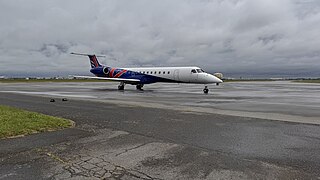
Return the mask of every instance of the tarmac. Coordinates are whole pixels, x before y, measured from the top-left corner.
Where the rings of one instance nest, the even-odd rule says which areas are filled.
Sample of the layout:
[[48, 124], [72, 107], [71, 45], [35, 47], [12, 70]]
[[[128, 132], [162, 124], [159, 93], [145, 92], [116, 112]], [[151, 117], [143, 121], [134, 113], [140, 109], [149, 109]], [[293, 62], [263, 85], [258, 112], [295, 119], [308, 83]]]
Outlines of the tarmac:
[[[125, 91], [118, 91], [116, 83], [103, 82], [63, 83], [34, 83], [0, 84], [0, 104], [13, 106], [50, 115], [67, 118], [75, 121], [77, 127], [60, 131], [42, 133], [19, 138], [0, 140], [0, 179], [192, 179], [320, 179], [320, 84], [295, 83], [284, 81], [274, 82], [248, 82], [224, 83], [219, 86], [210, 86], [209, 95], [203, 94], [201, 85], [178, 84], [160, 84], [146, 85], [143, 91], [137, 91], [134, 86], [127, 85]], [[57, 102], [49, 102], [52, 97]], [[66, 97], [69, 101], [60, 101]]]

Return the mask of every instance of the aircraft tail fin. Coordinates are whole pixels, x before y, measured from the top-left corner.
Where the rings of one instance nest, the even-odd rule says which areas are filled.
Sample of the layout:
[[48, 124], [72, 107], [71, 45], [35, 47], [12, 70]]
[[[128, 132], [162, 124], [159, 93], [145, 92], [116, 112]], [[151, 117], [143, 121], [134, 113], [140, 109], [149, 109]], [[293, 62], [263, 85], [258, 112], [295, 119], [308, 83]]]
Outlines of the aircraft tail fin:
[[93, 54], [89, 54], [75, 53], [72, 52], [71, 54], [76, 55], [88, 56], [90, 61], [91, 67], [91, 68], [100, 67], [102, 66], [99, 62], [97, 58], [98, 57], [106, 57], [104, 56], [97, 56]]

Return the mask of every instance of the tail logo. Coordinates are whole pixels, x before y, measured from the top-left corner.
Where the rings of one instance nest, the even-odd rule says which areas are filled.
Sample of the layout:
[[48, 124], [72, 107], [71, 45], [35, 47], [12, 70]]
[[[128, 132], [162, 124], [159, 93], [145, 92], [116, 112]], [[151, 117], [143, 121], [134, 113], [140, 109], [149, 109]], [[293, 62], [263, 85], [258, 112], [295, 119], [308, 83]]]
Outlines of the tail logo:
[[89, 55], [90, 63], [92, 68], [98, 67], [101, 66], [98, 61], [95, 55]]
[[112, 78], [118, 78], [122, 76], [123, 74], [127, 72], [127, 70], [124, 70], [118, 69], [121, 70], [114, 75], [114, 72], [118, 70], [116, 68], [112, 68], [109, 72], [109, 77]]

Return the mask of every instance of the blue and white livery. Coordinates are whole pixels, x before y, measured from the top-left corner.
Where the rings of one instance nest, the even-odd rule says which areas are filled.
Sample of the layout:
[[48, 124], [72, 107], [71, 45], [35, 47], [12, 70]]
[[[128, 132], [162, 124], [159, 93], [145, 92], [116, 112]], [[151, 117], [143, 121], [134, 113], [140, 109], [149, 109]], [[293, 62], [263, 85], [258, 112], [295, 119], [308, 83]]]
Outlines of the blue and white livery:
[[90, 60], [91, 68], [90, 72], [94, 74], [97, 77], [87, 76], [75, 76], [73, 77], [82, 78], [96, 79], [116, 81], [120, 82], [120, 85], [118, 87], [119, 90], [124, 90], [125, 83], [126, 84], [136, 85], [136, 89], [142, 90], [143, 84], [150, 84], [160, 82], [181, 83], [185, 83], [204, 84], [205, 88], [203, 89], [204, 93], [208, 93], [209, 89], [208, 90], [207, 84], [212, 84], [214, 83], [218, 85], [224, 81], [211, 74], [205, 72], [200, 68], [195, 66], [193, 67], [168, 67], [130, 68], [113, 68], [108, 66], [104, 66], [100, 64], [97, 58], [99, 56], [87, 54], [73, 53], [70, 54], [88, 56]]

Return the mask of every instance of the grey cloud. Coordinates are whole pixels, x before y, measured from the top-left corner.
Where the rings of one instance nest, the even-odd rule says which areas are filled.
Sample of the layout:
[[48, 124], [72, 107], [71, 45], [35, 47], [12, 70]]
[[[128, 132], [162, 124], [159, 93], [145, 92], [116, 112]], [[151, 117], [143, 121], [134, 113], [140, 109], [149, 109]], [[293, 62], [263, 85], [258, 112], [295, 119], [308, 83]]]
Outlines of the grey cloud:
[[39, 51], [47, 57], [51, 57], [59, 55], [62, 53], [68, 53], [68, 51], [70, 47], [64, 44], [43, 44], [43, 45], [40, 49]]
[[195, 1], [179, 0], [174, 1], [168, 0], [157, 1], [141, 0], [132, 1], [124, 0], [63, 1], [12, 0], [0, 2], [0, 75], [11, 72], [24, 73], [28, 68], [30, 72], [48, 73], [60, 75], [72, 72], [83, 73], [87, 72], [89, 64], [86, 58], [70, 56], [69, 52], [83, 52], [104, 54], [108, 57], [99, 60], [112, 66], [154, 66], [195, 65], [204, 67], [207, 71], [217, 71], [256, 74], [262, 72], [269, 73], [286, 73], [291, 74], [303, 72], [307, 75], [320, 70], [319, 52], [320, 42], [320, 2], [316, 0], [212, 0]]

